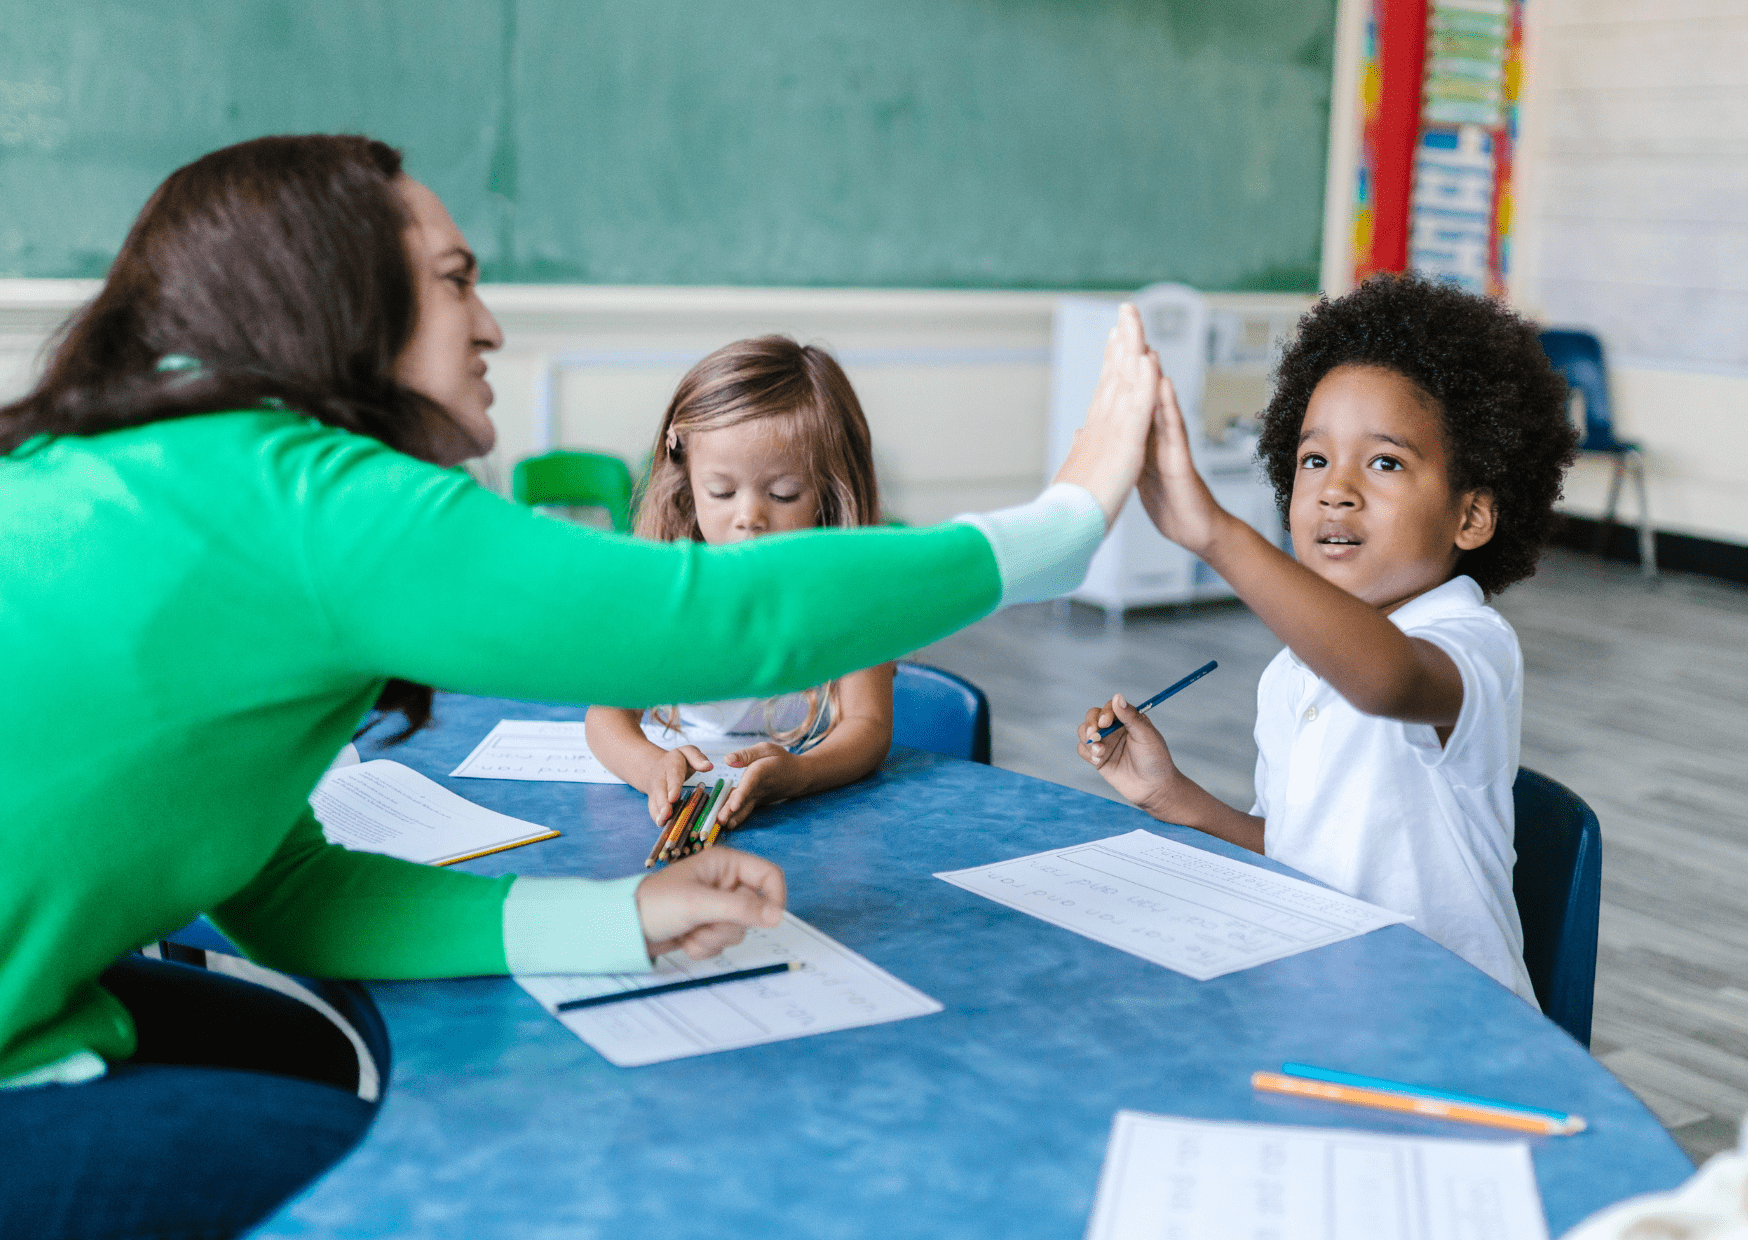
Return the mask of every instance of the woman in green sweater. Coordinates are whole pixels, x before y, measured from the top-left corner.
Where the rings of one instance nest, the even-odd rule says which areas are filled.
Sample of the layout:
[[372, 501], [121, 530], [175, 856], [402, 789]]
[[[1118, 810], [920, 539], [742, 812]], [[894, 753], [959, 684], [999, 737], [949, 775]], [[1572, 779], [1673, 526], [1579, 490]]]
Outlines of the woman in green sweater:
[[[1132, 311], [1114, 338], [1097, 398], [1057, 483], [1032, 504], [925, 529], [812, 532], [719, 549], [631, 540], [537, 518], [445, 468], [492, 446], [484, 357], [502, 338], [476, 293], [474, 258], [436, 196], [403, 175], [396, 151], [360, 137], [266, 138], [213, 153], [172, 175], [142, 210], [97, 298], [66, 327], [39, 387], [0, 416], [0, 1124], [0, 1235], [224, 1235], [246, 1228], [343, 1154], [366, 1128], [374, 1108], [275, 1046], [270, 992], [235, 981], [224, 994], [191, 983], [188, 968], [130, 955], [204, 911], [258, 964], [318, 978], [381, 978], [644, 969], [663, 950], [709, 955], [782, 914], [782, 872], [755, 856], [716, 848], [646, 878], [483, 878], [328, 846], [306, 800], [330, 760], [374, 705], [425, 722], [433, 684], [463, 692], [620, 706], [783, 693], [904, 654], [1009, 603], [1072, 589], [1139, 473], [1159, 378]], [[246, 1063], [207, 1053], [195, 1033], [222, 1017], [259, 1053]]]

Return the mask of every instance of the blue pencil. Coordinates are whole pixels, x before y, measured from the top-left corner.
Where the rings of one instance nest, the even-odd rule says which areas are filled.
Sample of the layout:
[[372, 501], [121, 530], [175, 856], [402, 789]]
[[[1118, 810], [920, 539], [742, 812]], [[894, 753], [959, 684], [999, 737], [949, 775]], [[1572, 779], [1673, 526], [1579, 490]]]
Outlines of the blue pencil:
[[1468, 1105], [1523, 1112], [1549, 1117], [1559, 1121], [1572, 1122], [1575, 1117], [1560, 1111], [1462, 1094], [1296, 1063], [1284, 1063], [1281, 1071], [1287, 1075], [1361, 1088], [1387, 1091]]
[[[1135, 708], [1143, 714], [1217, 668], [1217, 661], [1211, 661]], [[1119, 720], [1098, 732], [1098, 738], [1102, 740], [1111, 733], [1123, 727], [1123, 723]]]

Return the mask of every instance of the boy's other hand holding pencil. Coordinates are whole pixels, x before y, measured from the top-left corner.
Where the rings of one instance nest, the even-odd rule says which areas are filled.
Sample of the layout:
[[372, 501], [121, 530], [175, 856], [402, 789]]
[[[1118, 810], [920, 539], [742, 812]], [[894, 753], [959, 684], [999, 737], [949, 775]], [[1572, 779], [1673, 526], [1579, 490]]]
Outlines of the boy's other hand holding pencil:
[[[1181, 777], [1162, 734], [1148, 717], [1141, 713], [1119, 694], [1102, 706], [1087, 710], [1076, 751], [1117, 791], [1135, 805], [1157, 818], [1166, 818], [1167, 791]], [[1102, 739], [1098, 733], [1116, 722], [1125, 725]]]
[[670, 751], [659, 760], [659, 767], [648, 793], [649, 813], [658, 827], [667, 823], [685, 793], [685, 785], [695, 772], [704, 772], [713, 769], [713, 763], [696, 745], [683, 745]]
[[713, 847], [678, 861], [644, 879], [636, 888], [635, 899], [648, 951], [652, 959], [680, 947], [695, 960], [717, 955], [723, 948], [743, 941], [746, 927], [779, 925], [786, 902], [786, 883], [782, 870], [771, 861], [727, 847]]

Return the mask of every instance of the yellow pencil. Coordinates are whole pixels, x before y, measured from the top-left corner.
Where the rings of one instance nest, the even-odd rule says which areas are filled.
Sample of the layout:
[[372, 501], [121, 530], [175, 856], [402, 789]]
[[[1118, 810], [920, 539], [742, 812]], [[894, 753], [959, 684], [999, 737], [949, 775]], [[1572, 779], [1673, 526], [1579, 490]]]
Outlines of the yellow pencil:
[[1267, 1072], [1255, 1072], [1252, 1077], [1253, 1088], [1260, 1091], [1308, 1098], [1547, 1135], [1570, 1135], [1585, 1130], [1586, 1124], [1582, 1117], [1570, 1116], [1560, 1119], [1528, 1112], [1488, 1107], [1396, 1092], [1343, 1085]]

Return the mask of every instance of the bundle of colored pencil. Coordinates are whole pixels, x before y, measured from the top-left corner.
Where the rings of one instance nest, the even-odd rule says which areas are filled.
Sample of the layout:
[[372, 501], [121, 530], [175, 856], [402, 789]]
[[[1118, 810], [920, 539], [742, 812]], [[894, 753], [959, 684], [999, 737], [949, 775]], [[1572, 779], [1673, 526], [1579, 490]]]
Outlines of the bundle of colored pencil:
[[676, 810], [659, 836], [645, 864], [649, 869], [659, 862], [676, 860], [713, 845], [721, 832], [721, 824], [716, 819], [728, 787], [726, 779], [719, 778], [711, 789], [701, 783], [695, 786], [691, 794]]

